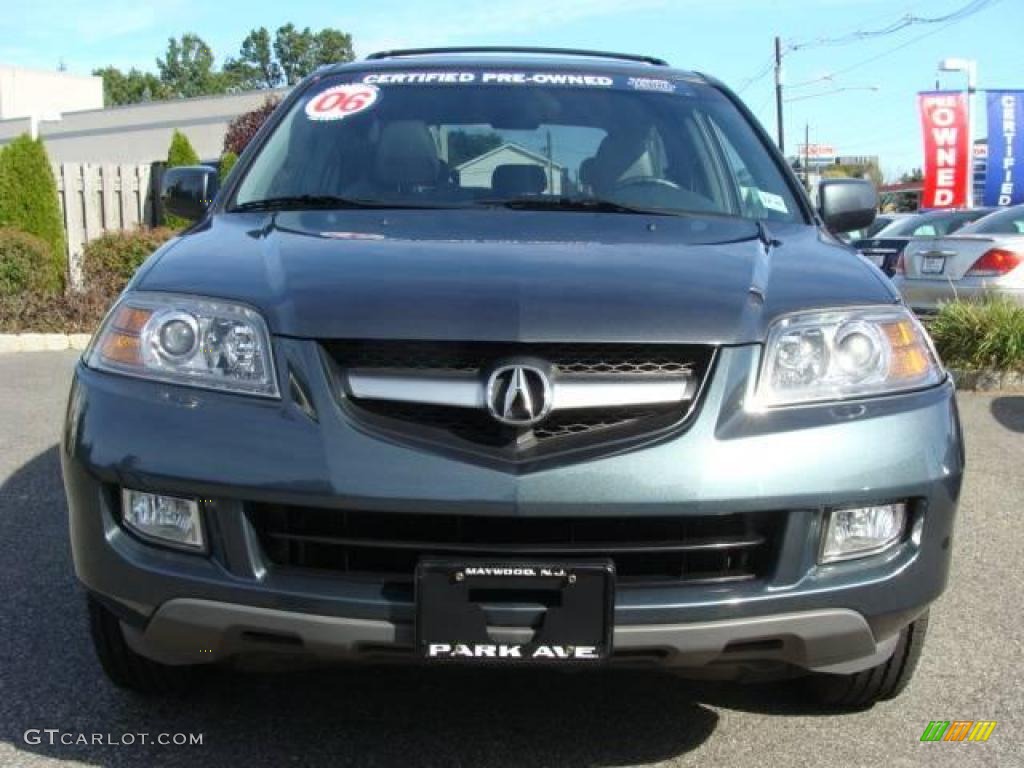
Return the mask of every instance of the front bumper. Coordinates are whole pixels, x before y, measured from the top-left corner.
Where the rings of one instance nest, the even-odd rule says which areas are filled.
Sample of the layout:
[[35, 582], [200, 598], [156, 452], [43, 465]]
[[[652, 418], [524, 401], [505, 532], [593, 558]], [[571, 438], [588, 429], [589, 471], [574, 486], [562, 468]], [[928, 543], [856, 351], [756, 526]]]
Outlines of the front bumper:
[[[921, 613], [945, 586], [963, 464], [962, 444], [951, 385], [868, 401], [751, 413], [742, 408], [759, 355], [756, 346], [723, 349], [697, 415], [682, 431], [625, 453], [520, 474], [389, 441], [354, 428], [336, 404], [313, 343], [277, 338], [278, 369], [304, 377], [317, 420], [288, 398], [273, 402], [127, 379], [79, 367], [71, 393], [62, 453], [76, 571], [83, 584], [121, 617], [130, 642], [145, 655], [172, 663], [206, 662], [248, 651], [301, 651], [327, 657], [367, 657], [409, 652], [414, 606], [410, 597], [377, 582], [327, 577], [268, 566], [245, 513], [247, 504], [258, 502], [413, 513], [438, 512], [509, 517], [705, 515], [777, 510], [787, 512], [776, 564], [767, 578], [735, 585], [620, 585], [616, 591], [615, 640], [618, 656], [687, 666], [783, 662], [810, 669], [850, 672], [879, 663], [890, 654], [900, 630]], [[882, 555], [825, 567], [815, 564], [823, 507], [912, 499], [921, 533]], [[116, 500], [119, 486], [203, 498], [210, 513], [212, 555], [207, 558], [155, 547], [130, 536], [119, 524]]]

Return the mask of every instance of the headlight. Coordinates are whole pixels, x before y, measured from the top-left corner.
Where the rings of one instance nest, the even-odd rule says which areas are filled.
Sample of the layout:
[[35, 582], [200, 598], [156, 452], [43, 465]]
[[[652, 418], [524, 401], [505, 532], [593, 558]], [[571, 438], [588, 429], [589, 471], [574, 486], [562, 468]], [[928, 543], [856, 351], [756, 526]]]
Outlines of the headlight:
[[941, 381], [944, 374], [925, 332], [913, 315], [902, 306], [799, 313], [782, 318], [770, 328], [755, 398], [756, 405], [763, 407], [860, 397], [908, 390], [932, 385]]
[[157, 293], [131, 293], [125, 295], [110, 313], [92, 343], [86, 357], [87, 364], [94, 368], [172, 383], [272, 397], [278, 396], [268, 332], [260, 313], [244, 305], [216, 299]]
[[830, 510], [825, 528], [819, 561], [825, 563], [867, 556], [885, 551], [899, 542], [905, 526], [906, 506], [903, 502], [875, 506]]

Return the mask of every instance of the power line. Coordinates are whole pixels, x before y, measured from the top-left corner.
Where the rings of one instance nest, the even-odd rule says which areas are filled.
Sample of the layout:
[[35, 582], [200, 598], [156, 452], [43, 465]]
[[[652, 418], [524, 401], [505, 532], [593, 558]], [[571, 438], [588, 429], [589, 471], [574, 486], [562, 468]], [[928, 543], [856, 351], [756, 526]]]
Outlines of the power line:
[[844, 45], [869, 39], [891, 35], [913, 26], [940, 24], [962, 20], [982, 10], [998, 0], [972, 0], [958, 9], [940, 16], [931, 17], [919, 16], [909, 13], [881, 27], [873, 29], [859, 29], [849, 33], [833, 37], [820, 37], [809, 41], [790, 44], [790, 50], [800, 50], [819, 47]]
[[[843, 75], [891, 55], [929, 37], [947, 29], [986, 7], [1001, 0], [977, 0], [983, 3], [969, 13], [962, 12], [946, 22], [922, 34], [907, 40], [895, 46], [868, 58], [824, 76], [810, 79], [788, 86], [790, 88], [799, 88], [819, 83], [833, 80], [838, 76]], [[966, 5], [961, 11], [967, 11]]]
[[772, 72], [775, 65], [774, 56], [760, 69], [754, 74], [740, 82], [736, 89], [736, 93], [740, 94], [755, 83], [763, 79]]

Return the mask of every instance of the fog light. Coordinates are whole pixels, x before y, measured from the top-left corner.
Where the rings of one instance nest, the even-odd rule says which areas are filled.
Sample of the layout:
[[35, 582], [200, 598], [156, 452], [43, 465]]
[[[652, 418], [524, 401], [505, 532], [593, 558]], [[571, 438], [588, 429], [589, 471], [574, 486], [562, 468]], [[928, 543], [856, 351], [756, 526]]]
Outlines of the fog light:
[[159, 543], [193, 551], [206, 551], [198, 502], [194, 500], [147, 493], [124, 488], [122, 499], [122, 517], [126, 526], [143, 538]]
[[820, 562], [825, 563], [867, 556], [881, 552], [895, 545], [899, 540], [904, 530], [906, 507], [904, 503], [833, 510], [829, 512], [822, 544]]

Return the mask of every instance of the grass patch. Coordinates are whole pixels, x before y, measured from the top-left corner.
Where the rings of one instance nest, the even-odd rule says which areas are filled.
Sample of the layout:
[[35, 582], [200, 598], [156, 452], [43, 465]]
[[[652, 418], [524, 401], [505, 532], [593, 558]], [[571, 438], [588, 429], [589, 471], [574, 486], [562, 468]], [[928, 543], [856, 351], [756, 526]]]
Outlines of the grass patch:
[[929, 330], [939, 353], [947, 367], [968, 370], [996, 369], [1008, 371], [1024, 371], [1024, 307], [1007, 299], [994, 297], [979, 301], [968, 302], [960, 301], [944, 304], [939, 313], [929, 324]]

